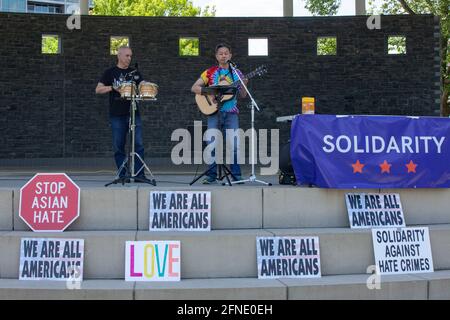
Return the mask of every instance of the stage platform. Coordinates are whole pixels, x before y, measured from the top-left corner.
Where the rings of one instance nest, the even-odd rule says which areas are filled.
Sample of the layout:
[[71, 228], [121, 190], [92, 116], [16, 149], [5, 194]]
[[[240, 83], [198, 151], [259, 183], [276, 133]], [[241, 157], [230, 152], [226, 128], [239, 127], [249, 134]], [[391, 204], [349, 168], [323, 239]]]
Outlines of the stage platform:
[[[77, 168], [10, 167], [0, 169], [0, 299], [184, 299], [195, 300], [220, 299], [270, 300], [303, 299], [450, 299], [450, 189], [372, 189], [344, 190], [311, 188], [279, 185], [277, 176], [257, 176], [262, 180], [270, 181], [274, 186], [265, 186], [254, 183], [233, 186], [190, 184], [197, 167], [173, 169], [166, 166], [153, 166], [153, 170], [157, 183], [156, 187], [140, 183], [133, 183], [104, 187], [114, 176], [114, 170], [81, 170]], [[350, 230], [344, 195], [348, 192], [395, 192], [400, 194], [407, 226], [429, 226], [431, 245], [435, 273], [382, 276], [380, 289], [369, 290], [367, 268], [374, 264], [371, 230]], [[33, 233], [18, 215], [20, 189], [36, 172], [66, 172], [81, 189], [81, 216], [62, 233]], [[80, 289], [67, 289], [66, 282], [38, 281], [18, 281], [20, 248], [20, 240], [25, 237], [80, 238], [85, 240], [84, 278]], [[257, 279], [256, 236], [319, 236], [322, 278], [316, 279], [288, 279], [266, 280]], [[210, 190], [212, 199], [211, 232], [149, 232], [149, 193], [153, 190]], [[124, 281], [125, 265], [125, 242], [130, 240], [180, 240], [182, 249], [181, 268], [181, 282], [138, 283]], [[243, 167], [243, 178], [249, 174], [249, 167]]]

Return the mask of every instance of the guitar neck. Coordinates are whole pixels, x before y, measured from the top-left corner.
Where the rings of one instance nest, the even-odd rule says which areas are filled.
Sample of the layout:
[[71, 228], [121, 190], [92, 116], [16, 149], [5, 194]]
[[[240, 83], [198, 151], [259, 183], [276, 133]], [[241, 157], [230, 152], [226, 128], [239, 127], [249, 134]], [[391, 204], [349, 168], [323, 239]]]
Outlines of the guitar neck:
[[[255, 72], [251, 72], [249, 73], [242, 78], [242, 80], [248, 79], [247, 80], [252, 78], [253, 77], [258, 73]], [[236, 80], [231, 84], [234, 85], [240, 82], [239, 80], [240, 79]]]

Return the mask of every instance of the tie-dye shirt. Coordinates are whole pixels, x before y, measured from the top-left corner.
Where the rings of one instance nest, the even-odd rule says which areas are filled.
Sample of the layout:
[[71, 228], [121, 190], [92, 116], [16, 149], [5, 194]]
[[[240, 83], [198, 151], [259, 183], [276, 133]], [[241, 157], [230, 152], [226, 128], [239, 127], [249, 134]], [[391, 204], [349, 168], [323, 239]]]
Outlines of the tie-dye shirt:
[[[243, 77], [241, 71], [237, 69], [233, 70], [233, 75], [231, 75], [230, 70], [222, 68], [218, 66], [214, 66], [206, 70], [201, 74], [201, 78], [207, 86], [214, 85], [218, 85], [220, 81], [225, 80], [230, 84], [234, 82], [239, 83], [239, 79], [235, 72], [237, 72], [242, 79]], [[233, 99], [229, 100], [222, 104], [221, 111], [222, 112], [239, 113], [237, 102], [238, 93]], [[240, 84], [237, 86], [239, 91], [240, 88]]]

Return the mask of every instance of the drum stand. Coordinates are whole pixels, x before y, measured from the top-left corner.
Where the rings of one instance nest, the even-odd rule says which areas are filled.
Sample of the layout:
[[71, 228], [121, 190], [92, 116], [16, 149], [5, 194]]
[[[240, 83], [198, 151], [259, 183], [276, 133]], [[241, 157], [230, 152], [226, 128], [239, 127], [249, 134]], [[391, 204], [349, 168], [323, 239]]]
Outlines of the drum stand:
[[[105, 188], [106, 187], [112, 184], [122, 183], [123, 186], [126, 183], [130, 183], [132, 178], [136, 182], [141, 182], [150, 184], [156, 187], [156, 182], [153, 175], [151, 171], [139, 154], [135, 153], [135, 130], [136, 126], [135, 123], [136, 102], [137, 100], [154, 101], [157, 99], [155, 98], [148, 98], [144, 99], [136, 94], [136, 86], [134, 81], [132, 81], [131, 92], [131, 96], [126, 100], [131, 100], [131, 104], [129, 127], [129, 139], [131, 140], [129, 144], [129, 149], [131, 149], [128, 157], [124, 160], [122, 164], [119, 168], [117, 172], [115, 180], [109, 183], [105, 184]], [[144, 167], [147, 170], [151, 177], [151, 179], [143, 178], [137, 176], [143, 169], [145, 173]], [[135, 156], [141, 161], [142, 165], [136, 173], [135, 171]], [[124, 176], [120, 178], [120, 174], [125, 167], [126, 172]], [[126, 166], [128, 162], [130, 165]]]

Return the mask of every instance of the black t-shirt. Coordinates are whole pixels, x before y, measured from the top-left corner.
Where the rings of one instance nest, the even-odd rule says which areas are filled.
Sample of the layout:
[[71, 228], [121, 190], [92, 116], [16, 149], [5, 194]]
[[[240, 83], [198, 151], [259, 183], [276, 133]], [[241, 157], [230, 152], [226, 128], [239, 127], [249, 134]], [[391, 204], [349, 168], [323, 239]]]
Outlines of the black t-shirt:
[[[120, 87], [121, 83], [128, 82], [134, 80], [137, 86], [143, 79], [143, 78], [139, 71], [133, 72], [135, 69], [132, 68], [122, 69], [116, 66], [114, 66], [104, 72], [99, 82], [104, 84], [106, 86], [113, 86]], [[114, 90], [109, 93], [109, 114], [113, 116], [120, 116], [129, 115], [130, 109], [130, 100], [121, 99], [120, 93]]]

